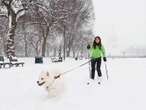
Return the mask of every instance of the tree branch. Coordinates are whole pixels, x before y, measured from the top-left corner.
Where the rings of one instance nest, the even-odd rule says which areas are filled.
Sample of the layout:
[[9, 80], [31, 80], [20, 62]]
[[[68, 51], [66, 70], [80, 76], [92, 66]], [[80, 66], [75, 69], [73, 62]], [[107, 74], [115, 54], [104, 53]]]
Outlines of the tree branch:
[[28, 9], [29, 8], [25, 8], [18, 10], [19, 11], [15, 14], [17, 15], [23, 11]]

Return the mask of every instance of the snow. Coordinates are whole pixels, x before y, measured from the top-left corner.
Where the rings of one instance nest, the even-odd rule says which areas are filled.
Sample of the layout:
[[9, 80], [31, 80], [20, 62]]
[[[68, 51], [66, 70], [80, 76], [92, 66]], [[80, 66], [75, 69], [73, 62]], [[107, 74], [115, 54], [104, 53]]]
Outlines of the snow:
[[146, 89], [145, 85], [146, 81], [146, 58], [139, 58], [111, 59], [109, 58], [107, 64], [106, 62], [108, 68], [109, 80], [106, 79], [105, 69], [104, 66], [104, 61], [102, 64], [102, 69], [103, 75], [102, 84], [98, 85], [96, 80], [89, 85], [85, 85], [89, 79], [88, 77], [89, 75], [89, 64], [85, 65], [70, 72], [66, 74], [62, 77], [62, 81], [64, 85], [58, 84], [62, 89], [54, 96], [49, 95], [43, 88], [38, 86], [36, 82], [41, 72], [53, 68], [57, 70], [61, 69], [61, 71], [66, 71], [75, 67], [88, 61], [89, 60], [79, 60], [75, 61], [74, 59], [66, 59], [66, 61], [61, 63], [51, 63], [50, 59], [44, 58], [44, 64], [35, 64], [33, 58], [22, 58], [18, 61], [24, 61], [25, 63], [24, 67], [20, 67], [4, 68], [0, 69], [0, 109], [3, 110], [90, 110], [88, 109], [95, 110], [146, 110], [145, 101], [146, 103]]

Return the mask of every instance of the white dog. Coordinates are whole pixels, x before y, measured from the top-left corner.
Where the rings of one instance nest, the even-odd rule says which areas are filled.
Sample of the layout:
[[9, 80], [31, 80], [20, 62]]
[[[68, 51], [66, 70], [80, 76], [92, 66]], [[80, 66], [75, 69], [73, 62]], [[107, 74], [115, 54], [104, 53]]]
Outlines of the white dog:
[[41, 86], [45, 87], [46, 91], [47, 90], [51, 89], [49, 88], [52, 87], [55, 82], [59, 77], [60, 79], [60, 74], [56, 75], [55, 76], [51, 74], [48, 72], [42, 72], [40, 75], [39, 80], [37, 82], [38, 85]]
[[53, 75], [52, 71], [50, 74], [47, 70], [47, 72], [43, 72], [41, 73], [37, 82], [38, 85], [44, 87], [46, 91], [50, 94], [48, 95], [53, 95], [53, 96], [61, 93], [58, 92], [62, 92], [63, 88], [64, 88], [63, 81], [61, 75], [62, 74], [54, 73]]

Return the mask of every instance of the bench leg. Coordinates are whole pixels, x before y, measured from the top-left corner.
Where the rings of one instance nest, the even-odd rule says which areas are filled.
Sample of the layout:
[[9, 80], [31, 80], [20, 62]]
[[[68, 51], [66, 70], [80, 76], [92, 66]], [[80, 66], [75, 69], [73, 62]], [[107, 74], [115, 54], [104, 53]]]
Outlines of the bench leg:
[[13, 65], [14, 64], [9, 64], [9, 68], [11, 68]]

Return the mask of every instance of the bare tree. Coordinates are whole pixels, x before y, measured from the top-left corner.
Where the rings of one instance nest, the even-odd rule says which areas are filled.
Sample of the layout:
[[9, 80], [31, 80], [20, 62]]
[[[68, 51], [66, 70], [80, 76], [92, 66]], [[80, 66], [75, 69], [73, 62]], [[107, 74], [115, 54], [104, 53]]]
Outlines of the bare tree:
[[5, 55], [6, 49], [6, 45], [5, 44], [6, 38], [5, 38], [7, 30], [7, 26], [8, 28], [7, 24], [8, 20], [7, 20], [5, 15], [0, 11], [0, 50], [1, 52], [0, 53], [4, 55]]
[[1, 1], [3, 5], [4, 5], [6, 10], [7, 10], [7, 15], [9, 23], [8, 27], [9, 31], [8, 29], [7, 40], [7, 56], [15, 56], [15, 52], [14, 39], [17, 22], [17, 20], [22, 14], [23, 16], [24, 10], [24, 6], [23, 8], [22, 4], [20, 0], [3, 0]]
[[[24, 42], [24, 46], [25, 56], [28, 56], [27, 49], [28, 51], [27, 47], [31, 44], [31, 48], [35, 48], [37, 56], [38, 54], [45, 57], [46, 52], [46, 48], [58, 48], [60, 48], [55, 50], [58, 51], [62, 50], [63, 44], [64, 46], [64, 54], [67, 53], [67, 56], [70, 56], [71, 51], [75, 47], [73, 47], [79, 36], [81, 36], [80, 30], [84, 30], [87, 24], [89, 24], [90, 20], [91, 18], [92, 20], [92, 3], [90, 4], [89, 0], [1, 0], [4, 8], [0, 8], [1, 9], [5, 10], [5, 15], [8, 18], [9, 22], [9, 28], [7, 36], [8, 37], [7, 42], [7, 55], [10, 56], [15, 56], [15, 52], [14, 37], [15, 36], [16, 40], [18, 40], [18, 37], [23, 37], [24, 41], [23, 40], [20, 42]], [[41, 39], [34, 39], [34, 34], [36, 34], [32, 31], [38, 31], [37, 36], [37, 37]], [[55, 40], [57, 39], [60, 38], [61, 40], [60, 45], [58, 46]], [[17, 26], [18, 28], [18, 24], [23, 26], [22, 27], [17, 33], [16, 30]], [[50, 41], [53, 34], [54, 38], [55, 36], [54, 41], [49, 42], [49, 39]], [[33, 30], [31, 29], [30, 31], [31, 26], [38, 27]], [[19, 34], [20, 33], [23, 35], [19, 36], [14, 34]], [[50, 43], [54, 43], [55, 44], [51, 47]], [[17, 47], [23, 43], [18, 43]], [[29, 45], [28, 41], [32, 41]], [[31, 35], [27, 34], [31, 32]], [[54, 33], [60, 33], [58, 34], [54, 35], [56, 34]], [[4, 15], [0, 15], [0, 16], [4, 16]], [[39, 48], [39, 52], [38, 50], [37, 48]], [[52, 49], [48, 49], [49, 51]], [[25, 9], [25, 14], [24, 12]]]
[[29, 42], [35, 50], [37, 56], [40, 56], [41, 47], [42, 39], [39, 35], [35, 34], [30, 34], [29, 38]]
[[[76, 38], [78, 38], [80, 36], [80, 32], [79, 32], [82, 28], [82, 30], [85, 29], [86, 25], [91, 23], [89, 22], [92, 21], [94, 17], [93, 11], [93, 7], [92, 4], [90, 0], [69, 0], [64, 3], [64, 9], [66, 14], [66, 18], [62, 20], [64, 21], [61, 22], [64, 22], [65, 28], [66, 34], [64, 38], [65, 38], [66, 47], [65, 47], [67, 52], [67, 56], [70, 56], [71, 49]], [[59, 0], [62, 1], [64, 0]], [[64, 27], [64, 26], [60, 26], [63, 27]], [[61, 23], [59, 24], [61, 25]], [[90, 28], [89, 29], [90, 31]]]
[[[33, 1], [33, 6], [37, 7], [38, 11], [37, 9], [37, 15], [41, 17], [43, 23], [43, 27], [46, 26], [46, 28], [43, 28], [45, 29], [41, 31], [43, 32], [42, 39], [43, 37], [42, 43], [43, 41], [42, 46], [42, 56], [45, 56], [46, 49], [47, 39], [49, 35], [50, 31], [51, 31], [55, 24], [57, 24], [57, 23], [61, 18], [62, 20], [62, 16], [63, 15], [59, 14], [59, 8], [56, 8], [56, 7], [58, 4], [58, 2], [54, 0], [49, 0], [48, 2], [44, 1], [36, 0], [38, 1]], [[41, 27], [42, 29], [42, 25], [40, 25]]]

